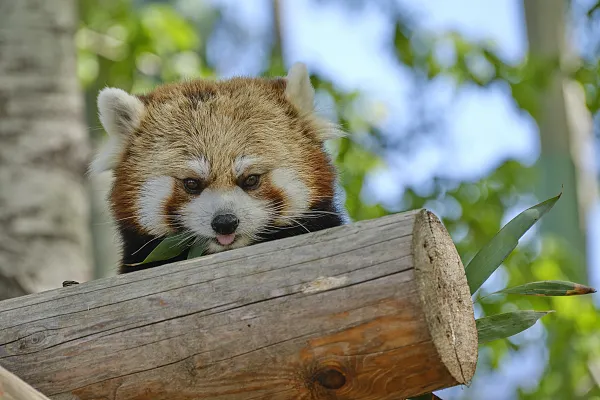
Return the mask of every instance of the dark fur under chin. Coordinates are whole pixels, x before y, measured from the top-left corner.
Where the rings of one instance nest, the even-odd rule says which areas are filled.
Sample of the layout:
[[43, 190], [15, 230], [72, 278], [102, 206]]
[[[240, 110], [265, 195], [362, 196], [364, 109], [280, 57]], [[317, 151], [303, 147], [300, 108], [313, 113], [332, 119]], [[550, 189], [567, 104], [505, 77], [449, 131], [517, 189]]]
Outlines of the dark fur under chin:
[[[141, 234], [131, 227], [124, 223], [119, 225], [119, 229], [123, 246], [122, 251], [121, 265], [119, 271], [120, 274], [132, 272], [155, 267], [170, 263], [187, 259], [187, 251], [172, 259], [135, 266], [128, 265], [142, 262], [158, 245], [163, 238], [149, 235]], [[345, 221], [342, 213], [339, 209], [334, 201], [329, 200], [318, 203], [307, 212], [321, 212], [318, 217], [313, 216], [304, 218], [297, 218], [298, 224], [271, 231], [267, 234], [262, 235], [262, 239], [254, 244], [266, 242], [304, 234], [343, 225]]]

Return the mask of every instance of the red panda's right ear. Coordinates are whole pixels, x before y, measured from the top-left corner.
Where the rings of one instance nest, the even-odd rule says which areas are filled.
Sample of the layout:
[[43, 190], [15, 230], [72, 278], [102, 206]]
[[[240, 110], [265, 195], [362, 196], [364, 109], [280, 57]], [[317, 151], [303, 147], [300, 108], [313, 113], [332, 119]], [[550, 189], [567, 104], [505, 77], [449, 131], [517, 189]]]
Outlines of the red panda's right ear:
[[100, 91], [97, 101], [100, 121], [110, 137], [97, 154], [90, 167], [91, 173], [99, 173], [114, 168], [122, 151], [124, 150], [125, 138], [139, 127], [144, 110], [144, 105], [141, 100], [137, 97], [117, 88], [106, 88]]
[[141, 100], [137, 97], [117, 88], [106, 88], [100, 91], [97, 101], [100, 121], [109, 135], [127, 135], [134, 131], [139, 126], [144, 109], [144, 105]]

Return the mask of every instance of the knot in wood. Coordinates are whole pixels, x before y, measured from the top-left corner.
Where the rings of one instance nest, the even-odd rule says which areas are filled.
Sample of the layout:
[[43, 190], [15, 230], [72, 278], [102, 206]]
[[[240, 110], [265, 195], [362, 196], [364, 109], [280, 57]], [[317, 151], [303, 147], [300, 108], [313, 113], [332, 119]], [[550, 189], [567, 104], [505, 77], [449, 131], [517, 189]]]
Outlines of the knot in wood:
[[346, 382], [346, 378], [344, 374], [340, 371], [332, 368], [327, 368], [329, 369], [322, 370], [317, 373], [315, 377], [315, 381], [326, 389], [335, 390], [339, 389], [344, 386]]
[[46, 331], [36, 331], [19, 340], [18, 344], [18, 348], [21, 352], [35, 349], [39, 348], [43, 346], [47, 335]]

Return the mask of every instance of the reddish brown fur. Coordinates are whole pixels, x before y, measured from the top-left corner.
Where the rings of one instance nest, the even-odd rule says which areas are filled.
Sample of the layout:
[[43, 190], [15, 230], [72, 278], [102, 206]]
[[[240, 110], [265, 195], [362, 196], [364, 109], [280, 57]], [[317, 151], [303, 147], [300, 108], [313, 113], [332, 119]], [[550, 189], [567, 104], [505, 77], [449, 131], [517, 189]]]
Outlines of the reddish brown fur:
[[169, 216], [166, 220], [171, 228], [174, 230], [176, 230], [178, 226], [176, 215], [183, 205], [189, 200], [189, 196], [181, 186], [182, 185], [176, 185], [176, 187], [167, 201], [164, 207], [164, 215]]
[[268, 179], [266, 179], [264, 184], [261, 185], [259, 189], [255, 193], [251, 194], [260, 198], [266, 199], [270, 199], [272, 204], [268, 205], [273, 209], [275, 213], [280, 213], [280, 211], [289, 201], [282, 190], [272, 185]]

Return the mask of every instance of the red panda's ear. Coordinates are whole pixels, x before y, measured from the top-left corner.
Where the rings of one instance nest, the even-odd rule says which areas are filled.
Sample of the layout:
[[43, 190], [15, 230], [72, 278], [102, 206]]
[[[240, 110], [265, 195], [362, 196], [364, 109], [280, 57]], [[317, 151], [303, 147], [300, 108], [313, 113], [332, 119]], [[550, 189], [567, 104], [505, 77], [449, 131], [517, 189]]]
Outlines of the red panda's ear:
[[290, 67], [286, 79], [286, 87], [285, 92], [287, 99], [299, 109], [303, 113], [309, 114], [313, 112], [314, 108], [314, 100], [315, 92], [312, 86], [306, 65], [302, 63], [297, 62]]
[[304, 114], [311, 117], [317, 129], [317, 138], [323, 142], [331, 139], [335, 139], [345, 135], [338, 125], [319, 116], [314, 111], [314, 105], [315, 91], [310, 81], [310, 77], [307, 68], [305, 64], [297, 62], [290, 67], [286, 79], [286, 83], [285, 94], [288, 100], [294, 104], [299, 111]]
[[100, 121], [109, 135], [127, 135], [134, 131], [139, 126], [144, 109], [144, 105], [141, 100], [137, 97], [117, 88], [106, 88], [100, 91], [97, 101]]
[[137, 97], [117, 88], [106, 88], [100, 91], [97, 101], [100, 122], [110, 137], [97, 154], [90, 167], [90, 172], [97, 173], [114, 168], [119, 155], [122, 153], [126, 137], [139, 127], [144, 110], [144, 105], [141, 100]]

